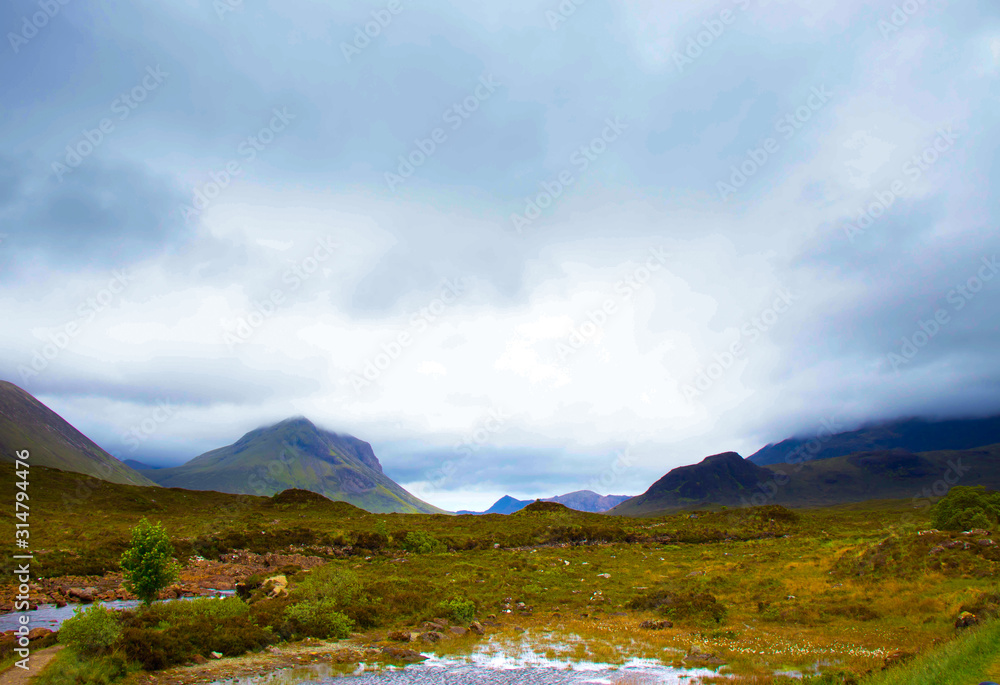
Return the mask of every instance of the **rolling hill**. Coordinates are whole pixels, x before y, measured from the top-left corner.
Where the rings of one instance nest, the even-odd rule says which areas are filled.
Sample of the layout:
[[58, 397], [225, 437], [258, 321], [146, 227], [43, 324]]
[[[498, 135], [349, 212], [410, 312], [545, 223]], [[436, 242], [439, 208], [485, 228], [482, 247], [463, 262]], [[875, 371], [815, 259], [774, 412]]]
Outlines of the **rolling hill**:
[[0, 460], [13, 462], [15, 452], [27, 449], [30, 455], [29, 463], [92, 476], [115, 483], [136, 485], [155, 486], [153, 482], [109, 454], [32, 395], [12, 383], [0, 380]]
[[987, 418], [932, 421], [921, 419], [912, 419], [872, 424], [857, 430], [830, 435], [794, 437], [775, 444], [768, 445], [749, 457], [750, 461], [761, 466], [786, 463], [790, 458], [794, 464], [800, 456], [810, 459], [825, 459], [862, 452], [902, 448], [911, 452], [921, 452], [943, 450], [960, 450], [1000, 443], [1000, 416]]
[[269, 496], [287, 489], [297, 489], [315, 492], [335, 501], [344, 501], [371, 512], [446, 513], [412, 495], [383, 473], [381, 465], [368, 443], [348, 435], [341, 435], [320, 429], [307, 419], [298, 417], [249, 432], [233, 444], [203, 454], [178, 467], [146, 470], [141, 472], [162, 486], [199, 490], [212, 490], [227, 493]]

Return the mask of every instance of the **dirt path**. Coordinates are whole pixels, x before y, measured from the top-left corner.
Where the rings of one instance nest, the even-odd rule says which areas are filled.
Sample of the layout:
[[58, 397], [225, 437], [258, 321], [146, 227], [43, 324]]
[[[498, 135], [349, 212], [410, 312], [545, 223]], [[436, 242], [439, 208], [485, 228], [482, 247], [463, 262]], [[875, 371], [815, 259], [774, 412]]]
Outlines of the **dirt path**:
[[56, 645], [31, 654], [29, 664], [31, 670], [26, 670], [13, 666], [0, 675], [0, 685], [28, 685], [29, 679], [39, 674], [50, 662], [63, 647], [62, 645]]

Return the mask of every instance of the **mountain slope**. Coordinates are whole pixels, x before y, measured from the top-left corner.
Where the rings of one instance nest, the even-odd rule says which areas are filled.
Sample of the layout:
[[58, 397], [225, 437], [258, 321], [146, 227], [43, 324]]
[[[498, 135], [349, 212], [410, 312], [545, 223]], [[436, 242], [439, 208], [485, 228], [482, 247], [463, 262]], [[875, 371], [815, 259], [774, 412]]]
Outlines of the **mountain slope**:
[[582, 490], [542, 500], [548, 502], [556, 502], [575, 510], [593, 513], [601, 513], [629, 499], [631, 496], [613, 495], [603, 496], [588, 490]]
[[205, 453], [178, 467], [149, 470], [141, 472], [163, 486], [241, 494], [270, 495], [291, 488], [316, 492], [336, 501], [344, 501], [371, 512], [444, 513], [409, 493], [382, 472], [382, 467], [368, 443], [348, 435], [340, 435], [319, 429], [307, 419], [299, 417], [249, 432], [233, 444]]
[[942, 421], [930, 421], [922, 419], [911, 419], [870, 425], [857, 430], [830, 435], [799, 437], [787, 439], [779, 443], [768, 445], [749, 457], [749, 461], [762, 466], [771, 464], [794, 463], [807, 459], [823, 459], [843, 456], [860, 452], [901, 448], [913, 452], [921, 452], [943, 450], [964, 450], [1000, 442], [1000, 416], [981, 419], [966, 419]]
[[10, 462], [15, 460], [15, 452], [27, 449], [30, 455], [29, 463], [92, 476], [115, 483], [150, 486], [155, 484], [105, 451], [33, 396], [12, 383], [0, 380], [0, 459]]
[[[544, 502], [553, 502], [562, 504], [567, 507], [579, 511], [593, 513], [601, 513], [629, 499], [629, 496], [611, 495], [602, 496], [592, 491], [582, 490], [542, 500]], [[519, 500], [509, 496], [503, 496], [487, 510], [483, 512], [464, 510], [456, 512], [460, 514], [512, 514], [530, 505], [535, 500]]]
[[797, 467], [782, 464], [760, 467], [732, 453], [710, 457], [701, 463], [672, 470], [643, 494], [607, 511], [611, 515], [649, 516], [686, 508], [775, 504], [793, 507], [828, 506], [873, 500], [910, 499], [916, 507], [927, 507], [953, 485], [982, 485], [992, 489], [1000, 489], [1000, 443], [969, 450], [948, 450], [914, 453], [902, 449], [870, 451], [806, 462]]
[[630, 499], [606, 512], [615, 515], [642, 515], [648, 512], [711, 505], [730, 505], [739, 503], [741, 497], [749, 497], [760, 482], [765, 482], [773, 477], [773, 472], [750, 462], [733, 451], [707, 457], [696, 464], [673, 469], [650, 487], [645, 493]]

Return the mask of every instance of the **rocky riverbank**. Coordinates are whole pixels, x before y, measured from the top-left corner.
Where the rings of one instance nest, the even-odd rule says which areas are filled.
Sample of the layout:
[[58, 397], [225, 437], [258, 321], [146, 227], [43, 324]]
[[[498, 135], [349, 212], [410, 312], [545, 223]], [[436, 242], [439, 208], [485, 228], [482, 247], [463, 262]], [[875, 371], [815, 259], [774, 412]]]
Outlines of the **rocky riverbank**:
[[[212, 596], [218, 592], [235, 590], [238, 583], [258, 574], [274, 575], [284, 570], [307, 570], [327, 562], [326, 558], [295, 553], [281, 554], [256, 554], [244, 551], [236, 551], [212, 560], [194, 557], [181, 570], [179, 581], [160, 593], [159, 599], [175, 599], [185, 597]], [[39, 580], [30, 584], [31, 608], [35, 609], [40, 604], [51, 604], [62, 607], [72, 603], [90, 603], [98, 601], [133, 600], [137, 598], [124, 588], [121, 573], [109, 573], [102, 576], [65, 576]], [[17, 587], [13, 585], [0, 586], [0, 613], [14, 612]]]

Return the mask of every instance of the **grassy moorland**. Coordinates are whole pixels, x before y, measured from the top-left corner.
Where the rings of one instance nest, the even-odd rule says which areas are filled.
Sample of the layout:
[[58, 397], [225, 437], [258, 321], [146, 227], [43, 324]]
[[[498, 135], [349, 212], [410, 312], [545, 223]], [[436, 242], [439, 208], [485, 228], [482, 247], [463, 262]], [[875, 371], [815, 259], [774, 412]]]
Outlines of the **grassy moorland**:
[[[870, 674], [886, 685], [928, 680], [892, 680], [910, 670], [961, 661], [964, 668], [986, 670], [994, 666], [961, 658], [957, 634], [995, 645], [996, 629], [955, 631], [955, 618], [966, 608], [987, 616], [996, 609], [995, 584], [1000, 551], [961, 534], [919, 534], [928, 513], [894, 501], [795, 511], [773, 506], [637, 519], [575, 512], [554, 504], [536, 504], [511, 516], [375, 515], [301, 491], [266, 498], [117, 485], [54, 470], [34, 469], [32, 476], [32, 545], [36, 553], [35, 573], [50, 583], [71, 575], [73, 584], [97, 583], [99, 575], [114, 574], [130, 528], [144, 517], [164, 524], [190, 579], [207, 563], [235, 550], [298, 555], [314, 563], [285, 565], [246, 577], [251, 602], [214, 621], [233, 626], [224, 645], [227, 655], [311, 634], [297, 605], [337, 610], [352, 622], [352, 630], [383, 640], [387, 631], [418, 625], [443, 614], [442, 601], [472, 602], [476, 618], [496, 623], [487, 630], [497, 645], [527, 639], [541, 652], [555, 656], [615, 662], [630, 656], [654, 657], [668, 663], [692, 665], [692, 653], [713, 656], [735, 672], [770, 683], [776, 670], [828, 671], [825, 682], [835, 683]], [[205, 645], [170, 646], [172, 624], [181, 635], [212, 632], [197, 629], [200, 616], [167, 614], [127, 619], [135, 645], [163, 641], [164, 650], [201, 650]], [[290, 581], [288, 596], [268, 597], [266, 578], [282, 571]], [[470, 649], [480, 643], [464, 639], [421, 646], [440, 652]], [[673, 625], [655, 631], [639, 627], [643, 620], [669, 621]], [[14, 539], [12, 515], [3, 512], [4, 540]], [[12, 480], [12, 467], [2, 466], [0, 475]], [[908, 658], [927, 654], [930, 664]]]

